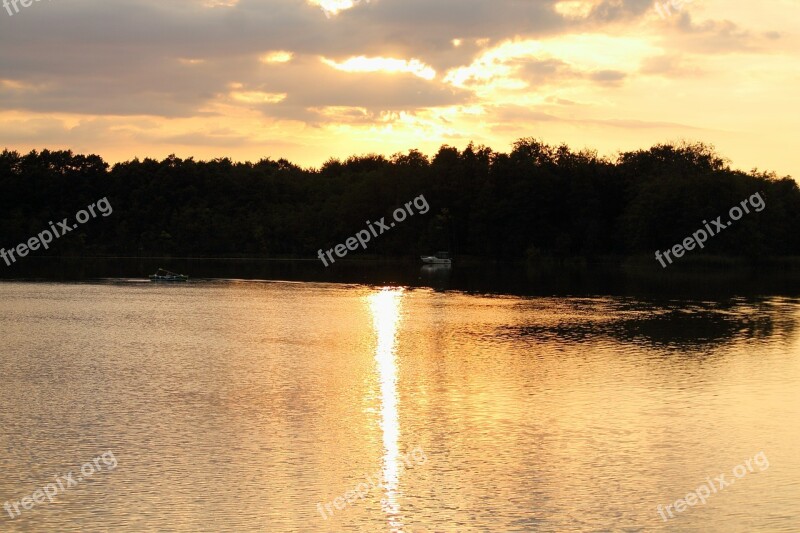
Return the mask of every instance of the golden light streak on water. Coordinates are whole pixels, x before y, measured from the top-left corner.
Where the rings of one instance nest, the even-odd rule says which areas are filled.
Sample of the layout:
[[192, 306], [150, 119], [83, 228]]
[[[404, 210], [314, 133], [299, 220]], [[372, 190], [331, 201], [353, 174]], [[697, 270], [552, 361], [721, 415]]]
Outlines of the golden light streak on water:
[[370, 307], [377, 339], [375, 358], [380, 385], [381, 409], [381, 427], [384, 451], [383, 464], [383, 482], [384, 496], [382, 500], [382, 509], [386, 514], [388, 523], [393, 531], [403, 527], [398, 500], [399, 468], [399, 445], [400, 429], [398, 409], [396, 342], [398, 326], [401, 321], [401, 308], [404, 289], [384, 289], [369, 296]]

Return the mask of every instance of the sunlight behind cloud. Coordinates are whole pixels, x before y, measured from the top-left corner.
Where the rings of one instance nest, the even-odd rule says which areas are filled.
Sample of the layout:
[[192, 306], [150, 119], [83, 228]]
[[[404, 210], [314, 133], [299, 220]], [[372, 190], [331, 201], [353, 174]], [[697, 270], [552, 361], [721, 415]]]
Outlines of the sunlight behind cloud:
[[361, 0], [307, 0], [309, 4], [317, 6], [321, 8], [327, 17], [338, 15], [341, 12], [352, 8], [359, 4]]
[[36, 90], [36, 85], [32, 83], [28, 83], [19, 81], [20, 80], [4, 79], [0, 78], [0, 88], [18, 91], [25, 91]]
[[409, 73], [421, 78], [428, 80], [434, 79], [436, 75], [435, 70], [417, 59], [406, 60], [380, 57], [372, 57], [358, 56], [339, 63], [326, 58], [321, 58], [324, 63], [338, 70], [348, 72], [374, 72], [397, 73]]
[[589, 0], [568, 0], [557, 2], [554, 6], [554, 10], [559, 14], [568, 19], [583, 19], [588, 17], [592, 9], [600, 2]]
[[269, 93], [257, 91], [234, 91], [229, 94], [233, 99], [243, 103], [254, 104], [272, 104], [282, 102], [288, 95], [284, 93]]
[[279, 50], [277, 51], [272, 51], [262, 55], [259, 59], [262, 63], [268, 64], [273, 63], [285, 63], [291, 61], [295, 55], [291, 51]]
[[444, 81], [460, 88], [470, 87], [474, 89], [501, 88], [513, 89], [521, 87], [520, 81], [515, 76], [521, 61], [528, 59], [546, 60], [553, 59], [570, 66], [579, 71], [615, 70], [634, 69], [645, 58], [656, 53], [658, 49], [641, 38], [617, 37], [595, 34], [585, 34], [542, 40], [513, 40], [507, 41], [485, 52], [469, 65], [452, 69], [445, 75]]
[[208, 8], [227, 7], [235, 7], [239, 4], [239, 0], [203, 0], [203, 6]]

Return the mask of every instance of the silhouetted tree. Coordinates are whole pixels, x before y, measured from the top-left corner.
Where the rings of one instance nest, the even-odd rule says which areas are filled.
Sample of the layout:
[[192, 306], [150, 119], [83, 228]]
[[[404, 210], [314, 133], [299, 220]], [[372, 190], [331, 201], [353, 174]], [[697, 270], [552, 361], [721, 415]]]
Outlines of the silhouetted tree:
[[402, 256], [448, 248], [458, 254], [512, 260], [549, 255], [554, 257], [649, 254], [680, 242], [689, 234], [756, 192], [762, 194], [767, 208], [750, 214], [710, 241], [702, 253], [756, 257], [800, 254], [800, 190], [794, 179], [756, 170], [747, 173], [730, 169], [729, 162], [702, 143], [663, 144], [605, 159], [590, 151], [574, 152], [564, 145], [554, 147], [528, 137], [515, 142], [509, 154], [470, 144], [463, 150], [443, 145], [431, 159], [414, 149], [388, 158], [374, 154], [327, 160], [319, 169], [304, 169], [284, 159], [239, 163], [223, 158], [200, 162], [171, 155], [162, 161], [135, 159], [109, 167], [99, 156], [47, 150], [25, 154], [4, 150], [0, 155], [0, 246], [12, 247], [92, 203], [106, 196], [115, 210], [112, 216], [81, 225], [79, 230], [55, 241], [48, 253], [60, 255], [111, 255], [272, 256], [314, 257], [318, 248], [330, 248], [394, 209], [422, 194], [429, 201], [430, 213], [412, 217], [370, 244], [369, 254]]

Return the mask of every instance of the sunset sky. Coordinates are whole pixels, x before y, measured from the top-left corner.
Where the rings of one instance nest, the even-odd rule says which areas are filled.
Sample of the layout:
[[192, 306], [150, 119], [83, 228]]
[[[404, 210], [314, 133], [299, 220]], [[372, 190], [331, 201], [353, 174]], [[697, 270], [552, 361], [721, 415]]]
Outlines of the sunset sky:
[[797, 177], [800, 168], [798, 95], [800, 91], [800, 0], [762, 0], [758, 2], [695, 0], [659, 12], [653, 0], [229, 0], [43, 0], [26, 7], [0, 9], [0, 146], [21, 151], [45, 148], [97, 153], [111, 162], [171, 154], [204, 159], [227, 156], [239, 161], [284, 157], [304, 166], [318, 166], [328, 158], [376, 152], [387, 155], [415, 148], [432, 155], [442, 143], [462, 148], [471, 141], [506, 152], [516, 138], [532, 136], [551, 144], [566, 143], [575, 149], [595, 148], [603, 155], [684, 139], [710, 142], [738, 168], [770, 170]]

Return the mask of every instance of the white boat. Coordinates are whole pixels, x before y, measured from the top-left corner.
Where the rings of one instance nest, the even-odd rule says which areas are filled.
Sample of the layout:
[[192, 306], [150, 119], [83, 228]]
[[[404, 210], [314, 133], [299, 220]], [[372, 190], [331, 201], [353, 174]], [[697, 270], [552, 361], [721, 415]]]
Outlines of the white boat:
[[185, 282], [189, 280], [188, 276], [171, 272], [164, 269], [159, 268], [155, 274], [149, 276], [149, 279], [154, 282], [158, 281], [167, 282]]
[[448, 252], [438, 252], [432, 256], [420, 256], [423, 263], [429, 264], [452, 265], [452, 260]]

